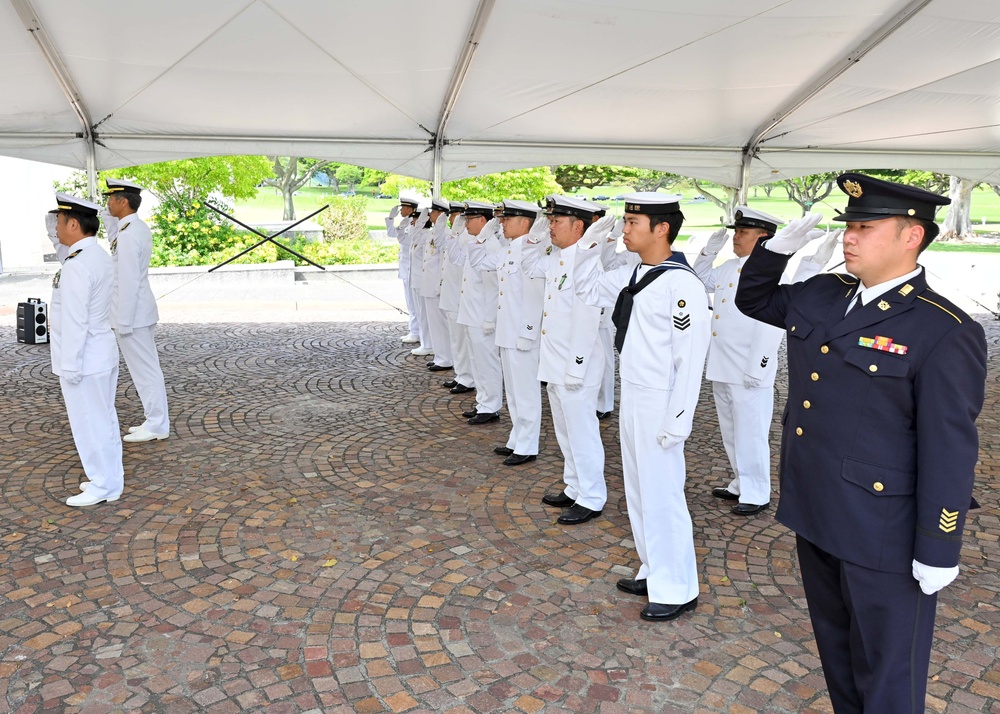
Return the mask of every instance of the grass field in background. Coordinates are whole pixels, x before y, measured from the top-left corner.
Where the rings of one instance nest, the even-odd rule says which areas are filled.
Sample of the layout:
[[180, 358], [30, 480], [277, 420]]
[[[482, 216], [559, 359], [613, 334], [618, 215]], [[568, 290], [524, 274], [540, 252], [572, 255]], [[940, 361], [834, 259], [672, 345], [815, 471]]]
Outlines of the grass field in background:
[[[239, 219], [252, 224], [281, 221], [283, 206], [281, 196], [277, 189], [265, 186], [253, 200], [237, 202], [235, 214]], [[721, 225], [722, 210], [710, 201], [694, 201], [696, 192], [686, 191], [681, 206], [685, 219], [683, 235], [715, 228]], [[977, 190], [973, 194], [971, 214], [974, 227], [978, 232], [1000, 232], [1000, 196], [991, 190]], [[760, 188], [750, 188], [749, 206], [786, 220], [801, 216], [801, 208], [787, 197], [782, 189], [776, 188], [769, 199]], [[375, 199], [369, 186], [356, 189], [356, 194], [368, 197], [367, 214], [369, 229], [384, 230], [384, 219], [397, 201], [393, 199]], [[295, 195], [296, 212], [299, 219], [324, 205], [328, 197], [336, 194], [327, 187], [301, 188]], [[837, 209], [844, 210], [848, 196], [836, 189], [832, 194], [812, 209], [824, 215], [825, 221], [821, 226], [840, 227], [832, 221]], [[601, 201], [620, 216], [622, 211], [622, 201], [613, 200], [615, 196], [630, 192], [627, 187], [599, 187], [583, 190], [574, 194], [591, 199], [599, 195], [610, 196], [612, 200]], [[1000, 245], [950, 244], [935, 244], [929, 249], [951, 251], [1000, 252]], [[939, 219], [944, 217], [943, 208], [938, 215]]]

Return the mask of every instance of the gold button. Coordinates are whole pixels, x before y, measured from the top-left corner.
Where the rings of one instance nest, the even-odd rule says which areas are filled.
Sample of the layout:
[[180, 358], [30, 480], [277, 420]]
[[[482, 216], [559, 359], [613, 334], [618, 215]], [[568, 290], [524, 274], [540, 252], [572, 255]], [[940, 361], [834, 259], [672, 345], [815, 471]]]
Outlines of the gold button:
[[876, 372], [877, 372], [878, 369], [877, 365], [873, 364], [869, 366], [869, 371], [873, 373]]
[[823, 345], [820, 349], [821, 353], [825, 354], [829, 353], [829, 348], [827, 345]]
[[560, 266], [564, 266], [564, 261], [560, 261]]
[[549, 301], [550, 300], [552, 299], [552, 295], [550, 293], [548, 296]]
[[499, 294], [501, 296], [503, 295], [503, 291], [500, 291]]
[[502, 276], [500, 279], [501, 283], [502, 281], [503, 283], [504, 279]]
[[724, 297], [721, 302], [724, 303], [726, 302], [726, 300]]
[[720, 319], [720, 315], [715, 315], [715, 319]]
[[875, 482], [873, 485], [873, 489], [878, 492], [880, 492], [884, 490], [884, 485], [880, 482]]
[[546, 317], [547, 316], [547, 312], [543, 312], [543, 317]]
[[820, 377], [819, 374], [814, 372], [814, 373], [811, 374], [811, 377], [812, 381], [818, 381]]
[[730, 283], [729, 286], [731, 288], [735, 285], [732, 283]]
[[796, 330], [796, 326], [793, 325], [790, 329], [791, 332], [794, 332]]
[[717, 334], [718, 333], [714, 332], [712, 333], [713, 337], [717, 336]]
[[802, 436], [803, 434], [803, 430], [801, 427], [797, 427], [795, 432], [798, 436]]
[[809, 409], [811, 408], [811, 404], [810, 401], [806, 400], [803, 402], [803, 406], [805, 409]]
[[546, 330], [543, 329], [541, 332], [542, 335], [546, 334]]

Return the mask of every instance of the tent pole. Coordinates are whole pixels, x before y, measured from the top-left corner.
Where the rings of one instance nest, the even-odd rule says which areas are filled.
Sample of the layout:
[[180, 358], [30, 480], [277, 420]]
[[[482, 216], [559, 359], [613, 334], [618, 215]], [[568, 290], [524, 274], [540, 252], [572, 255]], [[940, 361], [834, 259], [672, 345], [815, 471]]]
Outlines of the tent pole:
[[436, 136], [434, 144], [433, 155], [432, 197], [440, 198], [441, 194], [443, 151], [442, 142], [440, 136]]
[[87, 138], [87, 167], [88, 189], [88, 196], [89, 200], [96, 202], [97, 188], [96, 153], [96, 146], [93, 134], [90, 134]]
[[747, 205], [747, 199], [750, 180], [751, 165], [753, 158], [748, 146], [743, 149], [742, 154], [739, 181], [737, 188], [737, 205]]

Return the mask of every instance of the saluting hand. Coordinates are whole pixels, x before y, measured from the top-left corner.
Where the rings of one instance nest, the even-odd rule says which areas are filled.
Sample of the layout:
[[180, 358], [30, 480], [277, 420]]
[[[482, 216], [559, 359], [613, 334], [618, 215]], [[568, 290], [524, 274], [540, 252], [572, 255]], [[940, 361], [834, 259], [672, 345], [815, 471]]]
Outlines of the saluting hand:
[[798, 251], [809, 242], [825, 235], [825, 231], [812, 229], [822, 220], [822, 215], [818, 213], [810, 213], [800, 218], [789, 222], [786, 226], [776, 233], [774, 237], [767, 241], [766, 248], [772, 251], [789, 255]]
[[711, 234], [705, 247], [702, 252], [705, 255], [715, 255], [719, 253], [726, 243], [728, 239], [728, 228], [722, 227]]

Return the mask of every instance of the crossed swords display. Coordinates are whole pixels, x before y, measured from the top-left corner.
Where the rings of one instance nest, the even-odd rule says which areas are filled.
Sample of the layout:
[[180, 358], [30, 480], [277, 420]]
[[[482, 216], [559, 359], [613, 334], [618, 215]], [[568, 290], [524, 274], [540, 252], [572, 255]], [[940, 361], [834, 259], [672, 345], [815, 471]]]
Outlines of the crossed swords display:
[[288, 247], [273, 239], [277, 237], [329, 208], [329, 204], [325, 205], [302, 219], [271, 235], [267, 235], [228, 214], [210, 203], [204, 203], [212, 210], [248, 230], [261, 237], [262, 240], [207, 271], [212, 272], [250, 252], [269, 241], [273, 243], [281, 249], [320, 269], [325, 271], [325, 267], [316, 263]]

